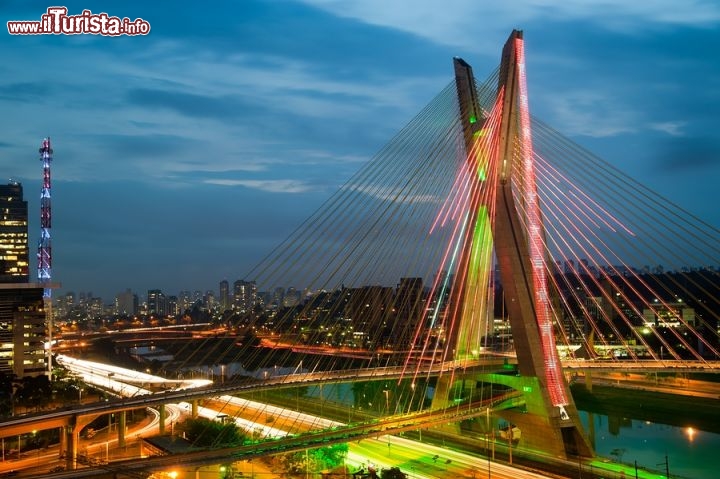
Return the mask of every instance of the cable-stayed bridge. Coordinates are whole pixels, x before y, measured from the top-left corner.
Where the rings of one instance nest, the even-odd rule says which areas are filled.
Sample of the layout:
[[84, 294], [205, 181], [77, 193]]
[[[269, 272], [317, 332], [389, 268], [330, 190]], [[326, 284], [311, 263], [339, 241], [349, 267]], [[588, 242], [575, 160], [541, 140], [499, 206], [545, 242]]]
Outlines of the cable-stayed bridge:
[[[238, 362], [266, 375], [256, 388], [268, 387], [277, 368], [332, 372], [325, 379], [353, 370], [354, 385], [333, 390], [333, 402], [374, 410], [386, 417], [428, 409], [435, 411], [453, 410], [459, 404], [485, 404], [498, 394], [519, 393], [522, 405], [496, 413], [523, 431], [521, 445], [563, 458], [592, 456], [562, 369], [563, 359], [585, 369], [623, 366], [637, 370], [715, 370], [720, 359], [718, 329], [720, 314], [720, 232], [622, 173], [530, 115], [522, 33], [513, 31], [504, 48], [499, 68], [483, 81], [478, 81], [466, 61], [454, 59], [455, 78], [359, 172], [235, 286], [235, 314], [226, 321], [238, 334], [230, 344], [204, 338], [175, 350], [172, 368], [182, 372], [222, 356], [224, 363]], [[293, 283], [307, 291], [273, 308], [261, 307], [256, 291]], [[516, 366], [479, 372], [470, 363], [512, 350]], [[304, 359], [301, 350], [361, 350], [368, 359], [338, 355], [319, 360], [316, 352]], [[303, 395], [322, 403], [330, 400], [320, 383], [303, 385]], [[463, 365], [445, 370], [447, 364]]]

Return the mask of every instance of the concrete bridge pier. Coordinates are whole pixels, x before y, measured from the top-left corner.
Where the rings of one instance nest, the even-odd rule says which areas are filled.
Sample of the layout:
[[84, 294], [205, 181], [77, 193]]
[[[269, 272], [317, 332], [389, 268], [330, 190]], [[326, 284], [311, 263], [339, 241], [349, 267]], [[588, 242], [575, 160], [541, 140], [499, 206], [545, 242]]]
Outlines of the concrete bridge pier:
[[60, 428], [59, 426], [59, 457], [62, 458], [64, 457], [67, 449], [67, 439], [66, 435], [65, 426], [61, 426]]
[[118, 415], [117, 431], [118, 447], [126, 447], [126, 439], [125, 435], [126, 431], [126, 411], [121, 411]]
[[197, 419], [198, 417], [198, 400], [196, 399], [191, 401], [191, 415], [192, 419]]
[[160, 435], [164, 435], [166, 431], [165, 423], [167, 418], [167, 416], [166, 409], [164, 404], [161, 404], [158, 409], [159, 413], [159, 433]]
[[[64, 442], [65, 446], [64, 451], [66, 462], [66, 470], [75, 470], [77, 467], [77, 456], [78, 452], [79, 436], [81, 428], [76, 425], [78, 424], [71, 424], [64, 427], [64, 434], [61, 434], [61, 442]], [[63, 454], [63, 448], [61, 443], [61, 454]]]
[[[432, 404], [432, 408], [447, 408], [455, 406], [460, 401], [464, 399], [471, 398], [476, 388], [476, 381], [473, 375], [448, 374], [438, 378]], [[460, 434], [460, 423], [448, 423], [437, 427], [443, 430]]]

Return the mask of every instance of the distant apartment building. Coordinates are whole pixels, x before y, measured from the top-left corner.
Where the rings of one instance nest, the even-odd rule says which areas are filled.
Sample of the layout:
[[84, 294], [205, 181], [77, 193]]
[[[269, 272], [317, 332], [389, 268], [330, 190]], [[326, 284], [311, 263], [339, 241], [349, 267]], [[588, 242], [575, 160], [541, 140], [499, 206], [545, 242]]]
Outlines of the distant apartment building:
[[167, 300], [165, 295], [162, 291], [158, 289], [148, 290], [147, 303], [147, 310], [148, 314], [149, 314], [161, 317], [165, 317], [168, 313], [167, 308]]
[[364, 287], [347, 289], [347, 301], [344, 307], [344, 314], [351, 322], [355, 332], [363, 333], [368, 343], [362, 347], [381, 347], [389, 340], [392, 328], [394, 293], [394, 289], [390, 287], [376, 286], [364, 286]]
[[230, 304], [229, 282], [226, 280], [224, 280], [219, 283], [219, 295], [220, 307], [222, 311], [230, 309], [231, 303]]
[[284, 295], [282, 303], [284, 307], [293, 307], [299, 305], [301, 302], [301, 293], [297, 289], [293, 287], [289, 287], [286, 291]]
[[212, 310], [217, 306], [217, 302], [214, 291], [210, 290], [207, 290], [203, 297], [203, 302], [208, 310]]
[[423, 283], [422, 278], [407, 278], [401, 278], [396, 288], [394, 305], [395, 311], [395, 323], [393, 326], [392, 338], [396, 345], [403, 347], [410, 347], [417, 336], [416, 331], [420, 324], [423, 317], [424, 306], [423, 287]]
[[193, 303], [191, 292], [188, 290], [184, 290], [179, 292], [178, 299], [179, 307], [181, 312], [183, 313], [191, 308]]
[[233, 305], [236, 311], [243, 312], [247, 312], [252, 310], [256, 303], [257, 297], [257, 290], [256, 283], [252, 281], [239, 280], [234, 282], [233, 299]]
[[181, 315], [185, 310], [181, 308], [181, 304], [179, 300], [178, 296], [172, 295], [168, 295], [166, 301], [166, 316], [176, 317]]
[[124, 292], [116, 294], [115, 303], [115, 314], [120, 315], [132, 316], [137, 314], [139, 301], [137, 295], [132, 293], [132, 292], [129, 288]]

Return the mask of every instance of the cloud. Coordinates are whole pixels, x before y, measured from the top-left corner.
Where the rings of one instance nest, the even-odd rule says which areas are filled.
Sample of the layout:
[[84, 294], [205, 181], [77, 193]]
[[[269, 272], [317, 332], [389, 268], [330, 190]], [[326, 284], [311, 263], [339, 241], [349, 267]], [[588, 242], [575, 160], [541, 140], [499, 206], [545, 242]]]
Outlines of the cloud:
[[[506, 36], [510, 28], [537, 22], [565, 22], [588, 21], [602, 28], [630, 32], [659, 25], [672, 25], [706, 27], [720, 22], [720, 5], [710, 0], [689, 0], [683, 3], [672, 0], [650, 0], [642, 2], [629, 2], [625, 0], [569, 0], [560, 3], [554, 0], [518, 0], [511, 2], [479, 2], [475, 0], [446, 0], [439, 9], [435, 0], [399, 0], [391, 2], [384, 0], [300, 0], [307, 4], [341, 17], [350, 18], [369, 24], [399, 30], [443, 44], [468, 47], [485, 52], [495, 52], [498, 38]], [[492, 18], [491, 23], [482, 21]]]
[[649, 125], [650, 129], [658, 131], [663, 132], [671, 136], [682, 136], [685, 134], [681, 131], [686, 125], [686, 121], [668, 121], [664, 122], [652, 123]]
[[407, 192], [392, 186], [385, 187], [375, 186], [368, 186], [360, 184], [354, 184], [344, 186], [344, 189], [361, 193], [370, 197], [383, 201], [390, 201], [396, 203], [416, 204], [419, 203], [440, 203], [441, 199], [435, 195], [425, 194], [408, 194]]
[[129, 104], [149, 109], [158, 108], [166, 108], [187, 116], [197, 118], [211, 118], [221, 120], [231, 119], [241, 115], [244, 106], [234, 97], [217, 97], [179, 92], [172, 92], [163, 90], [147, 88], [137, 88], [129, 90], [126, 94], [126, 99]]
[[291, 179], [267, 180], [249, 180], [227, 179], [207, 179], [202, 183], [225, 186], [240, 186], [272, 193], [305, 193], [313, 191], [317, 189], [310, 184], [304, 181]]

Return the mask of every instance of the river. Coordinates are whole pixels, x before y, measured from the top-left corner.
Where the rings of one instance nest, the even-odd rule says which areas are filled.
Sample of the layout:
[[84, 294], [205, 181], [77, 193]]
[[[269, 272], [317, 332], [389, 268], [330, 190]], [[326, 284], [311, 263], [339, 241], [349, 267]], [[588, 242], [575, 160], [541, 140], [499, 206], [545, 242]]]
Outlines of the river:
[[632, 464], [637, 461], [638, 468], [644, 468], [665, 473], [667, 463], [671, 478], [708, 479], [717, 479], [720, 475], [720, 435], [700, 430], [690, 426], [682, 428], [633, 419], [609, 417], [604, 415], [580, 411], [581, 419], [593, 442], [597, 454], [617, 462]]

